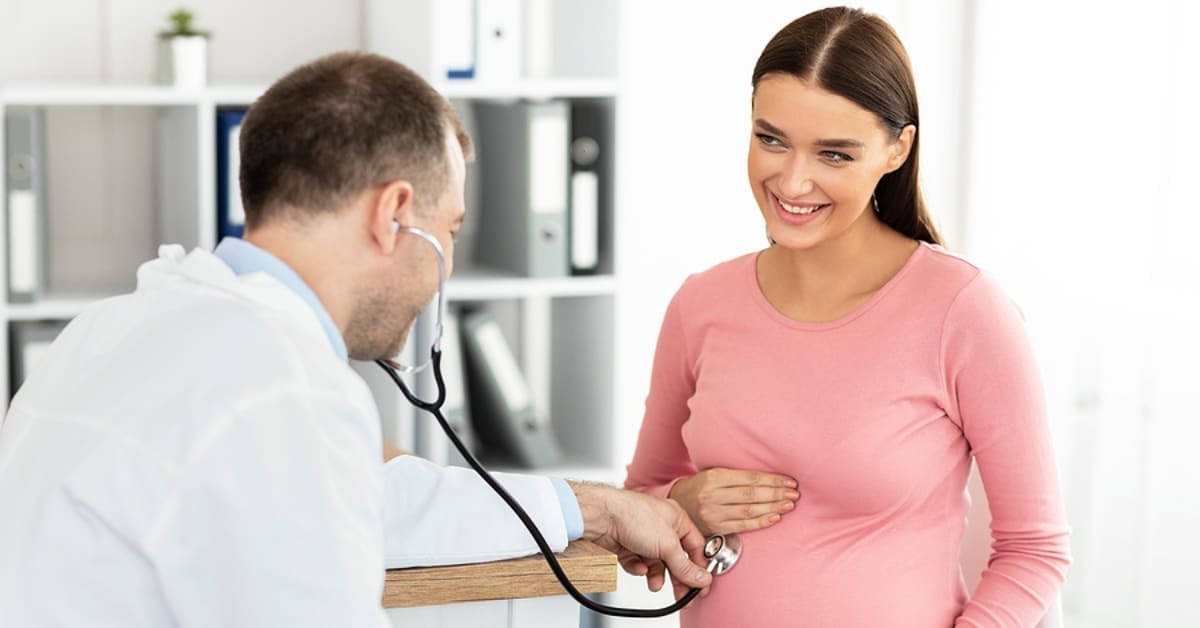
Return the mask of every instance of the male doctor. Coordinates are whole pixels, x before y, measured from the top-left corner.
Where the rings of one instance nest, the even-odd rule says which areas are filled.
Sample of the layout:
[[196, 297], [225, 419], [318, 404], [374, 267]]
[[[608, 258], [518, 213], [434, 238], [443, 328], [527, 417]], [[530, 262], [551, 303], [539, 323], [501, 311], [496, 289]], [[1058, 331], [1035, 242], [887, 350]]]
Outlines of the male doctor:
[[[224, 627], [388, 626], [380, 605], [384, 568], [493, 560], [533, 553], [536, 548], [510, 511], [469, 470], [442, 468], [406, 454], [382, 464], [379, 415], [367, 387], [346, 362], [395, 356], [417, 314], [437, 290], [437, 263], [431, 245], [403, 228], [420, 228], [438, 238], [449, 262], [464, 214], [464, 176], [470, 143], [449, 103], [406, 67], [374, 55], [340, 52], [300, 67], [276, 82], [248, 111], [241, 133], [241, 184], [247, 220], [246, 239], [226, 239], [212, 252], [168, 246], [139, 269], [136, 292], [95, 303], [72, 321], [16, 396], [0, 435], [0, 626]], [[699, 532], [675, 503], [613, 488], [506, 474], [502, 478], [558, 550], [580, 535], [620, 553], [626, 570], [647, 575], [656, 589], [668, 569], [678, 590], [708, 586]]]

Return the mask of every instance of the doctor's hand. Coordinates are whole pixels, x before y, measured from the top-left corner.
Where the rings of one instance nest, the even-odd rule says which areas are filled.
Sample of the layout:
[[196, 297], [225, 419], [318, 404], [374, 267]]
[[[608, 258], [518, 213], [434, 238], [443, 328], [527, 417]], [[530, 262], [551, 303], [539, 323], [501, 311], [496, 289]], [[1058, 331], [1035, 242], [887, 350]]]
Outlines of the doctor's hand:
[[679, 505], [671, 501], [632, 491], [594, 484], [569, 482], [578, 500], [584, 524], [584, 538], [616, 553], [623, 568], [631, 574], [646, 576], [649, 588], [657, 592], [664, 584], [666, 572], [670, 573], [676, 599], [680, 598], [691, 588], [702, 588], [705, 596], [713, 578], [705, 569], [707, 562], [703, 554], [704, 538]]
[[783, 515], [794, 509], [796, 500], [800, 497], [795, 480], [787, 476], [773, 473], [723, 468], [711, 468], [675, 482], [669, 496], [680, 504], [705, 535], [739, 533], [764, 528], [777, 523]]

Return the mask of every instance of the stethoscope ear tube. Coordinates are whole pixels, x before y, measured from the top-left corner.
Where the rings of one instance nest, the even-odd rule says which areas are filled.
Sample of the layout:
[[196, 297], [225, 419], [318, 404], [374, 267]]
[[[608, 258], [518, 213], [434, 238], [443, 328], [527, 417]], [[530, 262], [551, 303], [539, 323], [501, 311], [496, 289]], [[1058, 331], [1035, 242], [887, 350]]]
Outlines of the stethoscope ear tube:
[[[441, 350], [435, 345], [431, 352], [433, 371], [439, 396], [432, 403], [421, 399], [411, 392], [393, 368], [385, 360], [376, 360], [377, 364], [387, 373], [412, 405], [431, 414], [454, 446], [472, 468], [505, 502], [526, 528], [538, 547], [557, 579], [569, 595], [582, 606], [595, 612], [611, 616], [645, 618], [661, 617], [677, 612], [686, 606], [700, 593], [700, 589], [694, 588], [670, 606], [657, 609], [634, 609], [604, 605], [587, 597], [572, 584], [555, 557], [554, 553], [533, 521], [520, 504], [483, 468], [457, 436], [442, 414], [441, 407], [445, 397], [445, 386], [440, 366]], [[714, 543], [711, 538], [705, 548], [706, 557], [710, 558], [709, 570], [717, 574], [727, 571], [737, 559], [736, 553], [729, 560], [728, 553], [708, 555], [709, 544]], [[721, 537], [719, 551], [730, 547], [729, 537]], [[716, 558], [722, 555], [721, 562]], [[722, 567], [723, 562], [729, 563]]]

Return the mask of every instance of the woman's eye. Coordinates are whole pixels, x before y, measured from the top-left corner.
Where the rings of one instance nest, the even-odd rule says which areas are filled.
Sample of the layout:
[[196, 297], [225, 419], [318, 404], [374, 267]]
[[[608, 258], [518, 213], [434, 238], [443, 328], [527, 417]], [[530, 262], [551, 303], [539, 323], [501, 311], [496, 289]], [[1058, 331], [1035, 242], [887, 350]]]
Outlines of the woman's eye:
[[776, 138], [770, 135], [762, 133], [757, 133], [755, 134], [760, 143], [766, 146], [782, 146], [781, 142]]
[[837, 164], [853, 161], [853, 159], [847, 154], [834, 151], [821, 151], [820, 155], [829, 162]]

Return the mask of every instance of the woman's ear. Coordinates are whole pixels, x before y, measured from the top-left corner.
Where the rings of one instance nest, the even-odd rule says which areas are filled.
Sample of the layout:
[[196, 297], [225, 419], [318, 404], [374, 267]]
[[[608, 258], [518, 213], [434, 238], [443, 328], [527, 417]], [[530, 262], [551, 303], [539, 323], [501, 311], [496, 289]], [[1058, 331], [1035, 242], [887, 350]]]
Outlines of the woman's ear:
[[368, 228], [372, 237], [385, 252], [390, 254], [395, 245], [395, 235], [402, 224], [412, 224], [415, 203], [413, 186], [408, 180], [395, 180], [381, 187], [368, 209]]
[[915, 125], [909, 124], [904, 127], [896, 140], [892, 142], [887, 163], [887, 172], [889, 173], [898, 169], [906, 162], [915, 140], [916, 133], [916, 129]]

